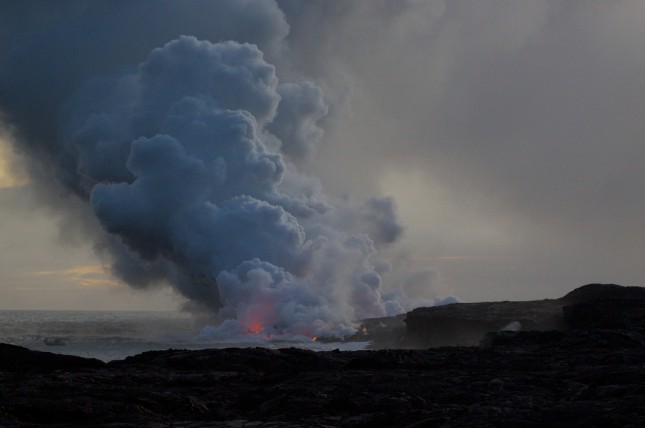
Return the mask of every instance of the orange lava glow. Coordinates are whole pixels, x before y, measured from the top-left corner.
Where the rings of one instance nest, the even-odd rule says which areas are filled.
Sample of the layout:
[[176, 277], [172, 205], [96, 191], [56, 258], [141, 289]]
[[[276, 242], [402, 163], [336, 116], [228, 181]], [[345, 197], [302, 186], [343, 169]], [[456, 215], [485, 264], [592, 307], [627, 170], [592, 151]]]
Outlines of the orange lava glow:
[[260, 332], [262, 329], [262, 327], [260, 323], [256, 322], [254, 323], [252, 323], [249, 327], [249, 332], [252, 333], [256, 334]]
[[313, 338], [312, 336], [312, 341], [315, 341], [313, 342], [317, 341], [318, 338], [315, 336]]

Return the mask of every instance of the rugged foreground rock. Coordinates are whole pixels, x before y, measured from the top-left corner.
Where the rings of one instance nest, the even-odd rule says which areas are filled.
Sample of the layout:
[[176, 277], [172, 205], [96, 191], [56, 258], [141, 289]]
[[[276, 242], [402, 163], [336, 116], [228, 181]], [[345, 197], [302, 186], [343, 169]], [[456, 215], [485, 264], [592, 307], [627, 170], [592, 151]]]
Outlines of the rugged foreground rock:
[[[299, 426], [390, 427], [638, 427], [645, 426], [645, 338], [641, 333], [622, 331], [551, 332], [492, 333], [487, 347], [438, 348], [427, 350], [392, 350], [345, 352], [314, 352], [296, 349], [237, 349], [194, 351], [173, 350], [149, 352], [107, 364], [94, 360], [72, 359], [0, 344], [0, 426], [11, 427], [56, 424], [60, 426], [241, 427], [251, 426], [288, 427]], [[32, 361], [28, 369], [21, 362]]]
[[[11, 345], [0, 344], [0, 427], [51, 426], [159, 427], [573, 427], [645, 427], [645, 332], [637, 299], [626, 310], [618, 300], [603, 298], [570, 299], [565, 322], [585, 328], [547, 331], [499, 331], [485, 334], [479, 347], [443, 347], [424, 350], [391, 350], [340, 352], [315, 352], [298, 349], [236, 349], [195, 351], [173, 350], [148, 352], [119, 361], [107, 362], [32, 351]], [[600, 320], [611, 321], [611, 330]], [[588, 297], [594, 286], [583, 293]]]

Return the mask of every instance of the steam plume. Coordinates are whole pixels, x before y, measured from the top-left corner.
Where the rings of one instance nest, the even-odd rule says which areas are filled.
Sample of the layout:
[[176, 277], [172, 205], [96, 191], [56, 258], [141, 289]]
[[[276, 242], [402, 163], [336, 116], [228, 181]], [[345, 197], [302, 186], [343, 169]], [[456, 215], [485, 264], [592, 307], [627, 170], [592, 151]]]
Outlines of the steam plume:
[[[43, 104], [32, 105], [32, 94], [18, 71], [21, 65], [36, 73], [37, 85], [46, 79], [30, 64], [22, 64], [24, 48], [48, 50], [27, 38], [45, 35], [24, 30], [24, 40], [4, 52], [6, 65], [0, 71], [3, 94], [0, 103], [20, 147], [32, 157], [32, 178], [52, 202], [51, 188], [62, 189], [83, 203], [66, 206], [67, 214], [81, 221], [84, 232], [92, 235], [100, 251], [111, 260], [113, 274], [137, 288], [164, 281], [170, 283], [196, 307], [217, 312], [223, 322], [218, 331], [316, 335], [333, 331], [342, 335], [350, 331], [352, 319], [386, 315], [385, 307], [397, 306], [382, 297], [381, 284], [386, 265], [377, 258], [377, 248], [395, 243], [403, 231], [391, 198], [371, 198], [363, 204], [337, 201], [325, 194], [318, 179], [300, 172], [298, 166], [313, 156], [324, 132], [319, 122], [330, 111], [320, 87], [303, 79], [281, 82], [260, 48], [284, 64], [281, 37], [285, 32], [284, 18], [273, 2], [217, 2], [217, 12], [241, 18], [247, 27], [259, 20], [272, 31], [241, 35], [238, 40], [214, 43], [191, 36], [179, 36], [141, 56], [139, 64], [95, 75], [109, 67], [88, 60], [89, 49], [82, 48], [83, 55], [72, 55], [68, 63], [73, 71], [55, 70], [48, 80], [56, 87], [42, 96]], [[65, 25], [48, 27], [54, 43], [83, 25], [81, 20], [95, 17], [104, 6], [90, 6], [63, 20]], [[220, 22], [222, 36], [239, 35], [239, 29]], [[131, 59], [140, 54], [143, 46], [135, 45], [121, 59]], [[62, 77], [73, 75], [78, 84], [72, 88]], [[53, 65], [61, 66], [62, 58], [53, 58]], [[58, 55], [71, 54], [67, 45]], [[25, 13], [16, 6], [15, 14]], [[165, 34], [154, 34], [155, 41]]]

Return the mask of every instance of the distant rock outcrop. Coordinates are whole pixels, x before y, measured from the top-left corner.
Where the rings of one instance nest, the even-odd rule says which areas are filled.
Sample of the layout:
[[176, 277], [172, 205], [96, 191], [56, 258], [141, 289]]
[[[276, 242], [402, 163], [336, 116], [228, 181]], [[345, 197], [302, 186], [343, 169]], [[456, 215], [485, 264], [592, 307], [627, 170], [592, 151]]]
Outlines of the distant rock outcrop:
[[591, 284], [578, 288], [560, 299], [568, 304], [563, 307], [563, 318], [568, 328], [577, 329], [617, 329], [636, 330], [645, 329], [645, 288], [639, 287], [624, 287], [612, 284], [607, 285], [599, 284]]
[[32, 372], [45, 373], [60, 370], [77, 370], [102, 367], [106, 364], [100, 360], [68, 355], [62, 355], [48, 352], [32, 351], [26, 348], [9, 344], [0, 343], [0, 371], [15, 372]]
[[477, 345], [481, 339], [487, 332], [504, 330], [511, 326], [513, 330], [560, 330], [564, 328], [562, 310], [563, 303], [556, 299], [549, 300], [517, 302], [507, 301], [501, 302], [459, 303], [436, 307], [419, 308], [408, 313], [406, 320], [407, 329], [405, 342], [407, 346], [416, 347], [443, 346], [466, 346]]
[[645, 300], [645, 287], [624, 286], [613, 284], [599, 284], [595, 283], [579, 287], [570, 292], [558, 300], [570, 304], [586, 303], [601, 300], [617, 300], [621, 299], [630, 300]]
[[408, 347], [461, 346], [478, 345], [486, 333], [507, 330], [535, 330], [539, 331], [580, 329], [645, 328], [645, 287], [625, 287], [613, 284], [590, 284], [575, 289], [561, 298], [530, 301], [515, 301], [468, 303], [459, 303], [436, 307], [418, 308], [408, 313], [406, 319], [406, 335], [402, 345]]

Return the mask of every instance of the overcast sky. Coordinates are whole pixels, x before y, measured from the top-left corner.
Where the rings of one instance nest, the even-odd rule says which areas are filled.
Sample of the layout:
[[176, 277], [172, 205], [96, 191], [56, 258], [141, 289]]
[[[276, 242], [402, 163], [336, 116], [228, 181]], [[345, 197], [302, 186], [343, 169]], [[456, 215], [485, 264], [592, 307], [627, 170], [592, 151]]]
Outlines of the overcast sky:
[[[306, 173], [318, 177], [329, 195], [358, 200], [373, 196], [393, 196], [405, 231], [398, 242], [380, 249], [393, 268], [383, 279], [383, 290], [404, 288], [409, 297], [457, 296], [464, 301], [558, 298], [572, 289], [593, 281], [645, 286], [645, 2], [639, 0], [595, 1], [591, 0], [314, 1], [282, 1], [276, 2], [200, 3], [150, 2], [129, 3], [91, 2], [80, 8], [73, 2], [0, 2], [0, 73], [0, 89], [10, 94], [1, 99], [5, 133], [0, 144], [0, 309], [173, 309], [183, 300], [165, 286], [137, 292], [114, 278], [93, 250], [96, 241], [85, 236], [96, 226], [85, 214], [70, 214], [74, 199], [46, 183], [56, 180], [40, 162], [48, 146], [32, 143], [60, 133], [55, 120], [63, 106], [87, 78], [114, 73], [145, 61], [150, 51], [185, 33], [202, 39], [250, 41], [257, 44], [281, 81], [307, 79], [322, 89], [329, 112], [318, 121], [325, 133], [312, 154], [297, 165]], [[75, 229], [75, 222], [90, 222]]]

